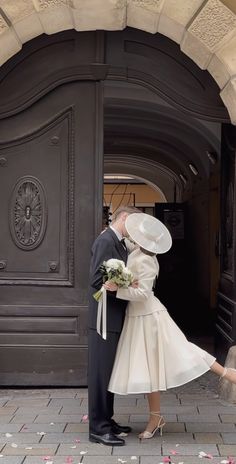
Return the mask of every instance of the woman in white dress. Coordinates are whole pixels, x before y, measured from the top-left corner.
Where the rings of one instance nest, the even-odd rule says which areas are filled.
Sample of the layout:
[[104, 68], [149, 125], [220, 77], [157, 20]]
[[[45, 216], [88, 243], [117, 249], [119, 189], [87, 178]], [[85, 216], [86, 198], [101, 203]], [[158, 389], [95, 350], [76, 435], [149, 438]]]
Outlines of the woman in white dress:
[[116, 291], [116, 297], [129, 301], [126, 312], [124, 326], [120, 337], [113, 369], [108, 389], [114, 393], [124, 395], [142, 393], [146, 393], [148, 398], [150, 416], [145, 431], [138, 436], [142, 439], [152, 438], [157, 430], [162, 434], [162, 429], [165, 424], [164, 419], [160, 412], [160, 391], [182, 385], [202, 375], [210, 369], [218, 375], [236, 383], [236, 370], [230, 368], [226, 369], [218, 363], [214, 357], [197, 346], [189, 342], [170, 316], [167, 310], [153, 293], [153, 283], [159, 272], [159, 267], [156, 254], [165, 253], [171, 248], [172, 241], [169, 231], [160, 221], [149, 215], [142, 213], [135, 213], [127, 217], [125, 225], [129, 236], [138, 246], [129, 256], [127, 266], [132, 272], [134, 279], [138, 281], [138, 287], [119, 288], [113, 282], [105, 282], [104, 287], [110, 291]]

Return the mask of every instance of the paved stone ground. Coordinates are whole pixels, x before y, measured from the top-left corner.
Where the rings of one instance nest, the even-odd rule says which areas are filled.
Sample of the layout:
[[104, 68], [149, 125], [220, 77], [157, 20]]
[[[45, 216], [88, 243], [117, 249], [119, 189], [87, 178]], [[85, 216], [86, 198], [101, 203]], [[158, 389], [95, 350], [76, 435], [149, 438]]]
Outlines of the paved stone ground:
[[[218, 399], [217, 391], [218, 379], [212, 373], [208, 373], [201, 378], [181, 387], [162, 394], [162, 411], [167, 422], [162, 437], [158, 436], [144, 442], [140, 442], [137, 437], [138, 432], [143, 430], [147, 417], [146, 401], [144, 395], [116, 398], [116, 420], [122, 423], [130, 423], [134, 430], [126, 439], [126, 446], [114, 448], [93, 444], [88, 441], [88, 422], [83, 416], [87, 414], [87, 389], [0, 389], [0, 464], [117, 464], [121, 463], [134, 464], [156, 464], [169, 462], [173, 464], [194, 464], [209, 461], [213, 464], [232, 462], [236, 452], [236, 405], [228, 404]], [[207, 457], [199, 458], [199, 451], [210, 455]]]

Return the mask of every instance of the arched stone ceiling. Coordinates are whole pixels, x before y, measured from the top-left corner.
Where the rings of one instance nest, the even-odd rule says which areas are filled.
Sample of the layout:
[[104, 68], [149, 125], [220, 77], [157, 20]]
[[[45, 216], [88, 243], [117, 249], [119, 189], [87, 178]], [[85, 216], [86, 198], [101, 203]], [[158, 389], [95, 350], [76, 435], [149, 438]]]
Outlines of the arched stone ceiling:
[[24, 43], [43, 33], [52, 34], [63, 30], [74, 29], [79, 31], [100, 30], [121, 30], [128, 26], [152, 33], [158, 32], [168, 37], [179, 44], [182, 52], [188, 56], [202, 69], [207, 69], [219, 85], [221, 97], [230, 114], [232, 123], [236, 125], [236, 11], [235, 0], [85, 0], [0, 0], [0, 65], [4, 63], [21, 49]]

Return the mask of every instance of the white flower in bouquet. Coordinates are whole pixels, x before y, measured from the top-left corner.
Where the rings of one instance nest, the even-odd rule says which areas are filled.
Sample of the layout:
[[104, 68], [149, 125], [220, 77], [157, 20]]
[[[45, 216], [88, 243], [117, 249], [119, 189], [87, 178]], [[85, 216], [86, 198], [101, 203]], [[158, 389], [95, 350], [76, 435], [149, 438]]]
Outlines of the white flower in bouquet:
[[[103, 275], [103, 283], [109, 280], [118, 285], [118, 287], [128, 288], [131, 284], [133, 280], [133, 275], [129, 269], [127, 268], [122, 260], [114, 259], [109, 259], [108, 261], [104, 261], [100, 268]], [[101, 297], [103, 291], [103, 287], [92, 295], [98, 302]]]
[[120, 269], [121, 266], [124, 270], [125, 269], [125, 265], [123, 261], [122, 260], [114, 259], [110, 259], [103, 263], [107, 271], [112, 270]]

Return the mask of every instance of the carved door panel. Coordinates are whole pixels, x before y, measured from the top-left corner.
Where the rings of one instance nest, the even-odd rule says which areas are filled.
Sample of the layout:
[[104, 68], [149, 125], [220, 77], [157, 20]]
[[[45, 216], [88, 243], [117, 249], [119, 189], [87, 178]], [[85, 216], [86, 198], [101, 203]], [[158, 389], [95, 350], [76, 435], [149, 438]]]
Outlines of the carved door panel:
[[236, 226], [236, 210], [235, 206], [236, 202], [235, 186], [236, 165], [235, 161], [236, 149], [236, 130], [234, 126], [224, 124], [222, 132], [222, 147], [221, 170], [221, 274], [219, 291], [218, 296], [218, 307], [216, 329], [216, 348], [218, 358], [223, 362], [230, 346], [236, 343], [236, 277], [235, 273], [236, 261], [236, 250], [235, 246]]
[[90, 249], [100, 211], [100, 189], [95, 180], [103, 177], [99, 170], [98, 128], [96, 119], [101, 118], [101, 109], [98, 105], [99, 83], [76, 82], [60, 86], [23, 112], [0, 121], [0, 211], [1, 217], [0, 240], [0, 380], [1, 385], [86, 385], [87, 353], [87, 283]]

